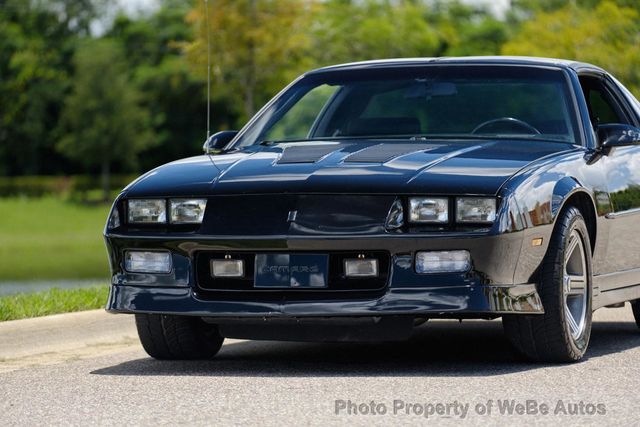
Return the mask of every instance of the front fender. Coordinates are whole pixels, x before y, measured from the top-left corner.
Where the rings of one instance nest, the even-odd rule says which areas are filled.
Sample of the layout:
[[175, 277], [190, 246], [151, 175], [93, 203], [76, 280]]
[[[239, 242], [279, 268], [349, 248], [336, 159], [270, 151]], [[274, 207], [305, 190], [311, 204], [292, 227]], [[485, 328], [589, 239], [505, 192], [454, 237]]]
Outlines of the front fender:
[[[523, 241], [518, 263], [514, 273], [514, 283], [536, 282], [537, 273], [547, 251], [557, 217], [570, 199], [579, 194], [585, 194], [584, 200], [589, 200], [583, 207], [590, 208], [596, 223], [595, 229], [599, 237], [603, 234], [601, 227], [604, 217], [611, 209], [603, 168], [599, 163], [589, 165], [585, 160], [583, 150], [565, 153], [522, 171], [507, 182], [501, 191], [501, 197], [510, 204], [505, 210], [509, 212], [510, 219], [509, 224], [511, 231], [523, 233]], [[593, 252], [599, 256], [605, 257], [606, 247]], [[607, 238], [597, 238], [604, 244]]]

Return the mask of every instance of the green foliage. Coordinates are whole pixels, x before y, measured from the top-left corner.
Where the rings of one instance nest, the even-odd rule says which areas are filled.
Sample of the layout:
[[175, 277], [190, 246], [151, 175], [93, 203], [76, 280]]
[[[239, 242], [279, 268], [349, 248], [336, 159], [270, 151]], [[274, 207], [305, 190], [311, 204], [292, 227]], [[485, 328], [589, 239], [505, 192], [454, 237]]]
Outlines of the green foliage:
[[67, 279], [85, 279], [102, 278], [106, 280], [109, 276], [107, 257], [102, 236], [102, 232], [110, 206], [102, 205], [92, 206], [68, 202], [53, 198], [27, 199], [10, 198], [0, 200], [0, 280]]
[[51, 138], [51, 132], [58, 121], [62, 104], [69, 85], [71, 70], [70, 58], [73, 53], [75, 39], [87, 35], [90, 23], [100, 14], [102, 0], [52, 0], [48, 1], [2, 0], [0, 4], [0, 174], [27, 174], [61, 172], [57, 168], [66, 166], [54, 149], [55, 139]]
[[624, 190], [613, 193], [611, 195], [614, 206], [617, 211], [624, 211], [632, 209], [640, 205], [640, 185], [630, 185], [629, 187], [624, 189]]
[[195, 72], [200, 75], [207, 70], [207, 22], [206, 17], [208, 12], [211, 37], [212, 72], [216, 99], [224, 98], [229, 101], [225, 108], [237, 112], [245, 120], [255, 113], [256, 108], [265, 102], [282, 87], [283, 82], [289, 81], [311, 65], [309, 61], [310, 34], [309, 29], [313, 23], [314, 1], [284, 0], [217, 0], [208, 3], [208, 11], [202, 2], [197, 2], [187, 18], [196, 27], [197, 37], [192, 43], [185, 45], [186, 52]]
[[[83, 201], [93, 201], [87, 195], [97, 190], [101, 190], [101, 183], [98, 177], [91, 175], [75, 175], [71, 176], [32, 176], [0, 177], [0, 197], [32, 197], [53, 196], [64, 199], [66, 198]], [[136, 178], [136, 175], [114, 175], [110, 181], [110, 192], [120, 192], [125, 186]]]
[[4, 321], [43, 316], [55, 314], [95, 309], [101, 308], [105, 306], [108, 295], [108, 286], [95, 286], [95, 287], [76, 289], [59, 289], [55, 288], [47, 291], [25, 294], [20, 294], [0, 297], [0, 321]]
[[[132, 17], [117, 14], [101, 36], [90, 33], [91, 23], [104, 14], [113, 15], [115, 3], [104, 0], [0, 0], [0, 175], [103, 173], [105, 181], [111, 171], [117, 173], [149, 169], [174, 159], [200, 153], [206, 120], [206, 16], [204, 0], [160, 0], [158, 9]], [[213, 104], [212, 131], [239, 127], [264, 103], [301, 72], [324, 65], [378, 58], [510, 54], [564, 57], [593, 62], [609, 70], [638, 94], [640, 90], [640, 8], [636, 0], [513, 0], [505, 19], [494, 16], [481, 4], [455, 0], [208, 0], [212, 48]]]
[[569, 5], [553, 11], [538, 13], [535, 18], [525, 23], [520, 31], [503, 48], [503, 53], [511, 55], [523, 55], [568, 58], [593, 63], [602, 67], [609, 71], [620, 80], [633, 92], [640, 94], [640, 15], [636, 9], [622, 7], [611, 1], [604, 1], [592, 9]]
[[[141, 103], [150, 115], [157, 146], [147, 150], [140, 157], [139, 165], [141, 170], [148, 170], [167, 161], [201, 153], [202, 144], [205, 137], [206, 109], [206, 101], [204, 73], [193, 73], [189, 63], [185, 59], [183, 46], [191, 40], [194, 32], [192, 27], [185, 22], [185, 17], [193, 5], [191, 0], [165, 0], [154, 14], [134, 19], [123, 15], [117, 17], [112, 28], [107, 35], [122, 46], [128, 63], [128, 71], [141, 94]], [[228, 106], [217, 102], [214, 106], [216, 113], [213, 124], [214, 128], [229, 128], [236, 120], [236, 115]]]
[[384, 58], [432, 56], [439, 50], [440, 42], [437, 27], [431, 25], [425, 18], [427, 7], [420, 2], [404, 2], [374, 1], [352, 2], [333, 0], [322, 4], [313, 34], [313, 53], [319, 65], [329, 65], [335, 63]]
[[136, 167], [138, 153], [155, 142], [151, 135], [148, 111], [139, 106], [140, 96], [136, 87], [132, 84], [126, 71], [126, 65], [120, 46], [110, 39], [83, 41], [73, 57], [76, 73], [71, 93], [66, 99], [61, 122], [61, 131], [64, 135], [57, 146], [66, 156], [83, 164], [88, 168], [99, 166], [101, 170], [106, 199], [108, 199], [109, 177], [112, 163]]

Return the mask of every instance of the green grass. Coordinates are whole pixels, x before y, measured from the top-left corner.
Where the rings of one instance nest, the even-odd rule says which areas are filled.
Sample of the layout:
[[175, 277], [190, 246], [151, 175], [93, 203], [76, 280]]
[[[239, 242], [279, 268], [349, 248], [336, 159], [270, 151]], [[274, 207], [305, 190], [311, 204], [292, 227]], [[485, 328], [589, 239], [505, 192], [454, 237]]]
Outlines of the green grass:
[[0, 199], [0, 281], [63, 279], [89, 279], [96, 278], [107, 279], [109, 275], [107, 257], [102, 235], [103, 228], [110, 208], [106, 205], [84, 205], [49, 197], [38, 199], [16, 198]]
[[43, 316], [54, 314], [87, 310], [101, 308], [105, 306], [107, 300], [108, 290], [108, 286], [96, 286], [96, 287], [73, 289], [59, 289], [55, 288], [47, 291], [25, 294], [20, 294], [0, 297], [0, 321], [4, 321]]

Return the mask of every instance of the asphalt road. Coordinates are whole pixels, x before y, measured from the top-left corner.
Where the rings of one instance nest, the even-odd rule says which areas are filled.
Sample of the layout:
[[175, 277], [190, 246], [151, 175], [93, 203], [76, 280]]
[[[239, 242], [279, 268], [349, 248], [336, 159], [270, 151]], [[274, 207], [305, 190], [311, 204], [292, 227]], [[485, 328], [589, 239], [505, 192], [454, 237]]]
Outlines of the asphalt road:
[[[604, 309], [597, 312], [588, 358], [581, 363], [569, 365], [526, 364], [516, 360], [506, 344], [499, 321], [431, 322], [419, 328], [411, 341], [399, 344], [324, 344], [228, 341], [215, 360], [207, 362], [162, 362], [149, 359], [133, 337], [132, 319], [125, 316], [100, 317], [76, 345], [60, 344], [61, 339], [73, 340], [60, 329], [43, 332], [37, 320], [0, 326], [0, 425], [148, 425], [152, 424], [241, 425], [331, 424], [379, 425], [392, 423], [425, 424], [425, 420], [447, 425], [465, 420], [465, 424], [521, 425], [533, 423], [547, 425], [637, 425], [640, 415], [640, 335], [628, 306], [623, 309]], [[513, 399], [524, 407], [513, 407], [513, 415], [502, 414]], [[86, 320], [79, 315], [65, 322], [80, 326]], [[103, 341], [94, 337], [107, 334]]]

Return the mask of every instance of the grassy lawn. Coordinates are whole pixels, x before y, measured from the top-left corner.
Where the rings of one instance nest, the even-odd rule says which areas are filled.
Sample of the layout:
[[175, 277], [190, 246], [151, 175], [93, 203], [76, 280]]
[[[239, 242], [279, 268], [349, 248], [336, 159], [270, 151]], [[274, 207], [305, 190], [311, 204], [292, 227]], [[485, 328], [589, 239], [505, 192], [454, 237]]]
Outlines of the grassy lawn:
[[46, 291], [27, 294], [22, 294], [0, 297], [0, 321], [14, 320], [18, 319], [43, 316], [54, 314], [94, 309], [105, 307], [108, 293], [108, 286], [97, 286], [95, 287], [76, 289], [53, 289]]
[[106, 251], [102, 237], [103, 228], [108, 214], [109, 206], [104, 205], [90, 206], [52, 198], [26, 199], [16, 198], [0, 199], [0, 281], [64, 279], [107, 279], [109, 275]]

